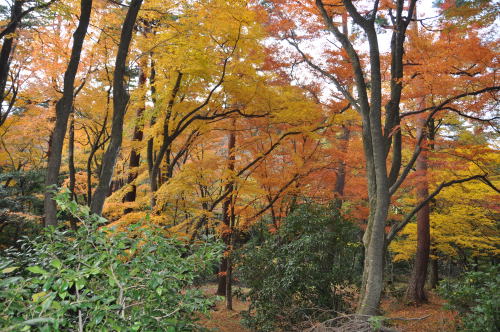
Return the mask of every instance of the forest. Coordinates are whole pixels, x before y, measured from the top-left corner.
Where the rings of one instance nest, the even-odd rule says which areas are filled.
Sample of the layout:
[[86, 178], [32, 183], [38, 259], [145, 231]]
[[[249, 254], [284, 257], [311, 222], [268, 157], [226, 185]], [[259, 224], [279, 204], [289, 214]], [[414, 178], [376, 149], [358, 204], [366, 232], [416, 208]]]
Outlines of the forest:
[[494, 332], [500, 330], [500, 49], [500, 2], [492, 0], [0, 0], [0, 331], [215, 331], [228, 332], [267, 331], [350, 332], [387, 331], [461, 331]]

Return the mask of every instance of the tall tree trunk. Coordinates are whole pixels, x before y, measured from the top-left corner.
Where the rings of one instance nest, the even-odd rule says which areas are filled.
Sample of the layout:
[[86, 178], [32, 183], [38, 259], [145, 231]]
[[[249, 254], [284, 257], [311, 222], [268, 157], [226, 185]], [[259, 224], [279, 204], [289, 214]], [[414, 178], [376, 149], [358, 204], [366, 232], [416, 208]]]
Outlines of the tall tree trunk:
[[50, 153], [48, 157], [48, 161], [46, 183], [47, 188], [45, 193], [44, 204], [45, 214], [44, 222], [46, 226], [53, 225], [57, 225], [56, 214], [57, 210], [52, 191], [57, 184], [61, 163], [63, 143], [67, 128], [68, 119], [73, 105], [74, 83], [80, 60], [84, 40], [89, 24], [92, 6], [92, 0], [81, 0], [81, 12], [78, 26], [73, 36], [73, 45], [69, 63], [64, 77], [63, 97], [56, 103], [56, 121], [54, 130], [51, 137]]
[[0, 126], [4, 123], [7, 118], [8, 114], [8, 109], [3, 115], [1, 106], [2, 107], [5, 97], [5, 91], [7, 83], [7, 80], [10, 68], [11, 53], [12, 51], [14, 40], [14, 34], [16, 30], [19, 23], [19, 20], [22, 14], [22, 6], [25, 0], [16, 0], [13, 5], [11, 9], [11, 15], [9, 25], [5, 31], [7, 35], [4, 39], [0, 53]]
[[120, 40], [115, 65], [113, 84], [113, 113], [111, 137], [110, 143], [103, 157], [102, 168], [98, 185], [91, 203], [91, 212], [101, 216], [105, 198], [110, 186], [117, 158], [122, 144], [123, 126], [124, 118], [129, 99], [129, 95], [125, 86], [125, 82], [124, 78], [126, 69], [126, 61], [137, 16], [142, 4], [143, 0], [133, 0], [130, 5], [122, 27]]
[[[350, 130], [347, 123], [342, 126], [342, 133], [340, 139], [340, 148], [343, 155], [342, 159], [339, 165], [337, 173], [337, 177], [334, 190], [335, 196], [335, 206], [339, 211], [342, 206], [345, 186], [346, 176], [346, 156], [348, 148], [350, 136]], [[348, 21], [347, 12], [344, 12], [342, 16], [342, 33], [347, 37], [349, 37]], [[349, 92], [352, 93], [352, 87], [349, 87]], [[349, 57], [344, 57], [347, 62]]]
[[347, 125], [342, 125], [342, 133], [340, 138], [341, 150], [344, 155], [339, 165], [337, 172], [337, 177], [334, 190], [335, 198], [335, 208], [339, 210], [341, 209], [343, 203], [343, 199], [346, 180], [346, 156], [348, 148], [350, 136], [350, 130]]
[[[405, 296], [407, 302], [414, 303], [418, 305], [427, 301], [424, 287], [426, 281], [430, 250], [430, 208], [427, 202], [417, 213], [417, 243], [416, 254], [412, 274], [408, 284]], [[416, 187], [416, 195], [417, 201], [423, 201], [429, 196], [429, 187], [427, 174], [428, 166], [427, 151], [428, 147], [427, 144], [431, 128], [427, 128], [427, 122], [425, 117], [420, 116], [417, 121], [417, 137], [422, 137], [421, 144], [422, 152], [420, 153], [416, 162], [416, 169], [418, 176], [418, 183]], [[417, 11], [415, 8], [414, 15], [415, 22], [412, 26], [413, 32], [418, 36]], [[422, 110], [426, 105], [426, 98], [423, 96], [419, 105]], [[416, 82], [418, 89], [422, 89], [423, 83], [421, 79]]]
[[[235, 230], [235, 225], [236, 219], [234, 207], [235, 207], [234, 183], [233, 181], [231, 189], [232, 193], [230, 196], [230, 216], [229, 220], [230, 224], [230, 230], [228, 247], [229, 249], [229, 254], [227, 258], [226, 285], [226, 309], [233, 310], [232, 289], [233, 277], [232, 279], [233, 268], [232, 261], [232, 257], [236, 243]], [[233, 130], [232, 135], [233, 147], [233, 152], [230, 158], [230, 170], [234, 172], [234, 164], [235, 160], [234, 151], [235, 135]], [[233, 118], [233, 127], [235, 130], [235, 121]]]
[[[137, 187], [135, 181], [138, 175], [138, 168], [140, 165], [140, 159], [141, 157], [139, 151], [138, 153], [136, 149], [133, 145], [130, 155], [129, 168], [129, 173], [128, 177], [127, 182], [130, 187], [129, 191], [125, 195], [122, 202], [134, 202], [136, 199], [136, 191]], [[143, 133], [142, 126], [139, 122], [143, 115], [145, 109], [145, 105], [141, 105], [137, 110], [136, 114], [138, 122], [136, 124], [134, 128], [133, 138], [133, 142], [141, 142], [143, 138]], [[145, 68], [146, 64], [142, 62], [140, 64], [139, 83], [138, 88], [143, 89], [146, 83], [146, 75]], [[125, 213], [130, 213], [132, 209], [126, 208]], [[143, 101], [145, 102], [145, 97]]]
[[[222, 208], [224, 229], [222, 236], [223, 241], [226, 247], [227, 257], [226, 255], [221, 259], [220, 270], [218, 276], [218, 286], [217, 295], [222, 295], [227, 297], [228, 293], [228, 280], [228, 274], [231, 269], [229, 256], [231, 255], [231, 248], [230, 250], [232, 234], [232, 222], [234, 209], [232, 207], [233, 200], [234, 182], [232, 179], [228, 179], [228, 182], [225, 187], [225, 191], [230, 193], [224, 201]], [[232, 129], [228, 136], [228, 170], [230, 171], [230, 175], [232, 178], [235, 167], [235, 156], [234, 152], [236, 143], [235, 126], [235, 120], [233, 117], [232, 122], [233, 131]]]
[[[154, 137], [149, 137], [147, 144], [147, 157], [146, 155], [149, 175], [150, 179], [152, 176], [152, 171], [155, 160], [154, 155], [155, 157], [154, 146]], [[156, 74], [155, 63], [153, 57], [153, 52], [150, 53], [151, 61], [150, 86], [151, 98], [152, 98], [153, 106], [156, 105], [156, 84], [155, 86]], [[156, 122], [156, 117], [157, 116], [153, 115], [148, 126], [153, 127]]]
[[[420, 304], [427, 301], [427, 299], [424, 288], [426, 280], [430, 249], [430, 210], [428, 202], [417, 213], [417, 247], [413, 271], [406, 293], [406, 300], [413, 303]], [[426, 199], [429, 194], [427, 174], [427, 154], [424, 150], [418, 157], [416, 164], [416, 169], [419, 176], [419, 180], [416, 191], [417, 201], [422, 201]], [[419, 135], [426, 135], [425, 130], [425, 119], [419, 122]], [[425, 144], [425, 138], [421, 144]]]

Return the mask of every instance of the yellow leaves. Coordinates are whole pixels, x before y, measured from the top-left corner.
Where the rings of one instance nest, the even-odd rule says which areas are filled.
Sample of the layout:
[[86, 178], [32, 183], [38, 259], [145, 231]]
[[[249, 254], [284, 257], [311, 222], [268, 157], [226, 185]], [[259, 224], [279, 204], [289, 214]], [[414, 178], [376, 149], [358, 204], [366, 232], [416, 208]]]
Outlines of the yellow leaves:
[[[500, 254], [498, 246], [500, 242], [500, 233], [498, 229], [498, 220], [500, 195], [480, 181], [471, 181], [445, 188], [436, 198], [435, 202], [431, 204], [431, 214], [430, 218], [431, 230], [431, 247], [441, 256], [456, 257], [460, 251], [467, 250], [474, 256], [483, 255], [495, 256]], [[440, 161], [448, 164], [446, 168], [435, 167], [428, 178], [435, 182], [431, 188], [431, 192], [437, 184], [455, 179], [465, 178], [474, 174], [483, 174], [485, 170], [490, 170], [489, 179], [496, 187], [500, 186], [500, 176], [494, 172], [498, 164], [498, 154], [484, 147], [476, 150], [475, 146], [456, 148], [441, 156], [446, 159]], [[393, 260], [410, 260], [415, 252], [416, 244], [416, 223], [410, 223], [401, 233], [401, 238], [396, 240], [391, 244], [390, 249], [395, 255]], [[416, 201], [406, 198], [405, 204], [412, 207], [416, 205]], [[454, 167], [450, 167], [451, 163], [455, 163]], [[459, 157], [458, 161], [453, 159]]]

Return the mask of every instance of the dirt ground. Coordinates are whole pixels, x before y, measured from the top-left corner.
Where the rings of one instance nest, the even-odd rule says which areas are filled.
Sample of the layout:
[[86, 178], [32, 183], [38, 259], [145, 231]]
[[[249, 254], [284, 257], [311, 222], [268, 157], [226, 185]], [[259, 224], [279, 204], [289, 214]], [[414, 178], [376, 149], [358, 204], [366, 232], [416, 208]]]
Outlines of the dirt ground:
[[[443, 309], [444, 301], [433, 293], [429, 293], [429, 302], [418, 307], [405, 305], [394, 298], [384, 299], [381, 305], [386, 317], [396, 318], [391, 323], [392, 327], [402, 332], [452, 332], [456, 331], [456, 313]], [[240, 312], [248, 309], [248, 303], [241, 301], [233, 296], [233, 311], [226, 310], [224, 300], [219, 301], [209, 317], [201, 317], [199, 322], [201, 326], [220, 332], [250, 332], [252, 331], [242, 326]], [[202, 287], [206, 294], [215, 294], [216, 288], [216, 284], [209, 284]]]
[[447, 310], [443, 308], [445, 301], [432, 293], [428, 293], [429, 302], [420, 306], [410, 306], [403, 303], [399, 302], [394, 298], [382, 300], [382, 309], [387, 317], [408, 319], [410, 320], [397, 320], [391, 321], [395, 328], [403, 332], [454, 332], [457, 328], [456, 323], [457, 313]]
[[[231, 311], [226, 309], [224, 300], [218, 302], [214, 310], [210, 313], [210, 317], [202, 317], [199, 322], [201, 326], [220, 332], [250, 332], [250, 330], [242, 326], [240, 322], [241, 320], [240, 312], [248, 309], [248, 303], [240, 301], [239, 299], [233, 296], [233, 310]], [[217, 284], [209, 284], [202, 287], [205, 293], [211, 295], [215, 294], [217, 288]]]

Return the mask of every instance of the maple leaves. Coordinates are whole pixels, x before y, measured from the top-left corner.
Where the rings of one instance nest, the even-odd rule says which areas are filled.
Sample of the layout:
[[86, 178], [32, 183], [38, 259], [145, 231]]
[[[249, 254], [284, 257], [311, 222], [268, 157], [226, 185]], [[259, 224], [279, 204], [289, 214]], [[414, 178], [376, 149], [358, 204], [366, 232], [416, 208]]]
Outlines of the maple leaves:
[[[436, 29], [415, 29], [413, 15], [414, 1], [379, 1], [377, 7], [361, 1], [293, 1], [281, 0], [261, 2], [238, 0], [162, 1], [150, 0], [143, 3], [134, 27], [128, 56], [118, 69], [123, 75], [124, 94], [130, 94], [123, 128], [112, 130], [112, 111], [118, 99], [112, 83], [118, 72], [114, 60], [126, 7], [107, 1], [95, 1], [74, 84], [71, 107], [75, 138], [65, 138], [62, 156], [62, 177], [55, 182], [69, 186], [69, 157], [74, 155], [75, 199], [91, 206], [102, 171], [113, 172], [109, 190], [96, 199], [104, 204], [104, 214], [118, 230], [143, 217], [193, 242], [203, 232], [230, 238], [233, 232], [248, 230], [255, 221], [269, 217], [276, 232], [293, 209], [305, 200], [326, 203], [334, 200], [343, 213], [371, 235], [376, 213], [378, 237], [384, 240], [381, 251], [394, 237], [399, 240], [391, 245], [397, 259], [409, 259], [414, 251], [416, 227], [412, 222], [414, 208], [422, 202], [413, 189], [428, 181], [430, 193], [447, 183], [446, 188], [431, 201], [432, 249], [442, 255], [454, 256], [462, 249], [478, 254], [498, 254], [493, 243], [499, 237], [492, 224], [498, 213], [492, 202], [498, 197], [481, 189], [480, 182], [461, 183], [449, 188], [450, 181], [482, 176], [498, 187], [495, 149], [498, 137], [497, 95], [498, 57], [495, 38], [484, 34], [490, 26], [491, 5], [465, 1], [462, 9], [444, 2], [444, 17], [426, 24]], [[16, 52], [11, 55], [9, 89], [3, 107], [11, 107], [0, 128], [0, 165], [3, 170], [44, 169], [54, 126], [55, 102], [62, 97], [65, 70], [71, 54], [71, 33], [79, 25], [79, 1], [58, 2], [49, 10], [54, 19], [36, 29], [21, 29], [16, 34]], [[102, 160], [116, 132], [123, 136], [123, 143], [112, 166]], [[429, 161], [428, 173], [413, 170], [421, 152]], [[379, 36], [383, 29], [393, 34], [393, 44], [385, 51]], [[468, 192], [468, 199], [456, 199]], [[233, 221], [226, 223], [229, 212]]]

